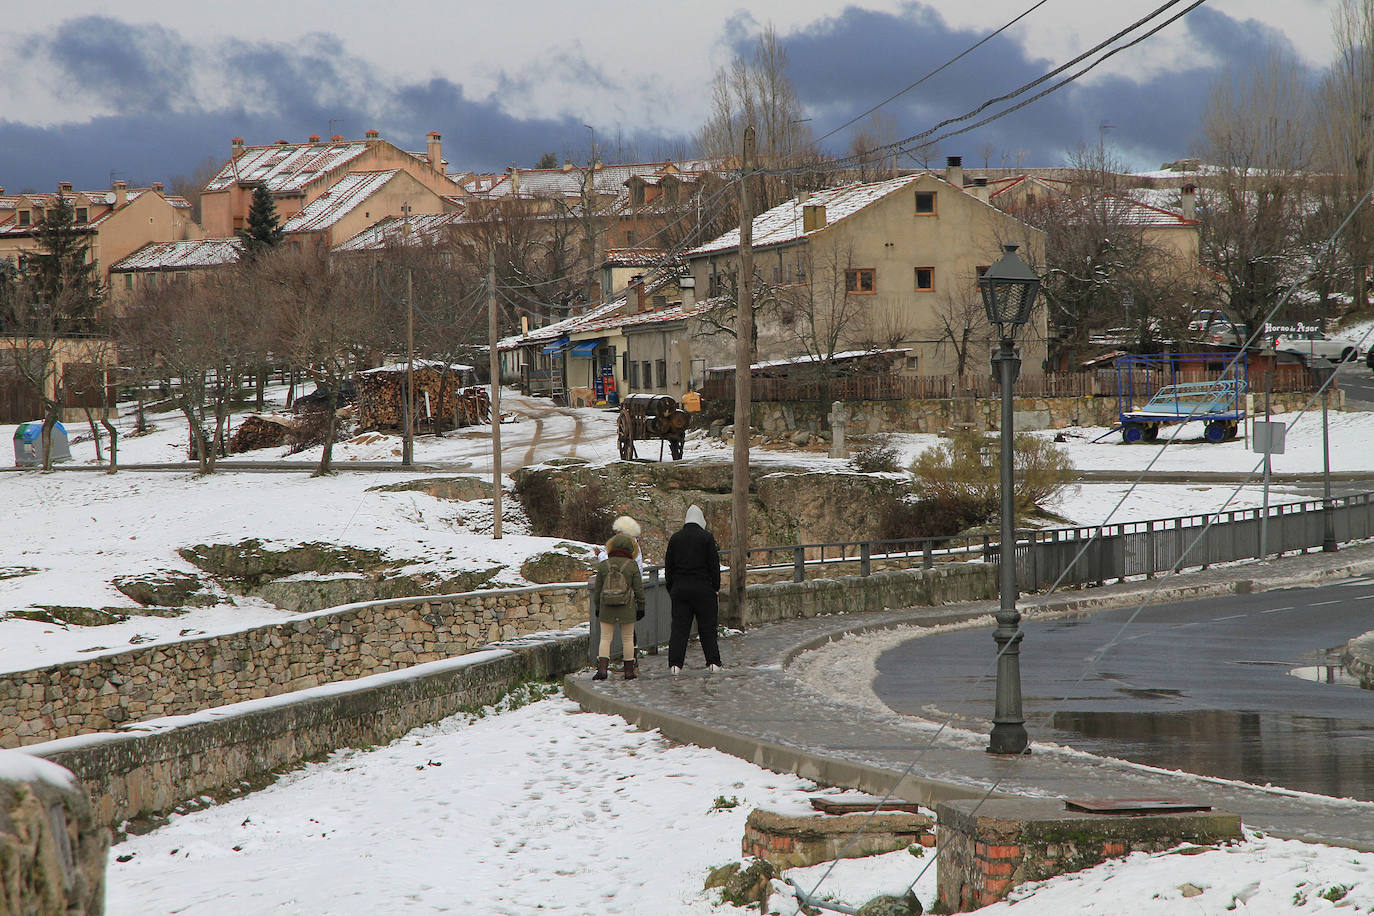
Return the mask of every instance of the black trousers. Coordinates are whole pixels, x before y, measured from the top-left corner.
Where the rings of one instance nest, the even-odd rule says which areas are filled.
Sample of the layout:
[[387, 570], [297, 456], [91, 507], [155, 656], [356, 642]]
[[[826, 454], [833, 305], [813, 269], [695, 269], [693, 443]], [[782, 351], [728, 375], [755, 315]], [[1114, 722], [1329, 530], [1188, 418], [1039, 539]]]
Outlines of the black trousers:
[[708, 583], [691, 580], [676, 581], [670, 593], [671, 603], [671, 629], [669, 647], [669, 667], [682, 667], [693, 621], [695, 621], [706, 665], [722, 665], [717, 636], [718, 612], [717, 596]]

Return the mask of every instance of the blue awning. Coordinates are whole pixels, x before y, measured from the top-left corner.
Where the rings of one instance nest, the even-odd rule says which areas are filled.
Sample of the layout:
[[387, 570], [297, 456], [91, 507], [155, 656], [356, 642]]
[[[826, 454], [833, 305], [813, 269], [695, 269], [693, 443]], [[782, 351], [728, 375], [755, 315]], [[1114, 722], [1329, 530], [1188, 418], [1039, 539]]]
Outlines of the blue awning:
[[579, 342], [568, 351], [570, 355], [583, 358], [590, 358], [605, 339], [599, 339]]
[[557, 353], [567, 347], [570, 342], [569, 336], [564, 336], [542, 348], [541, 352], [545, 354], [550, 354]]

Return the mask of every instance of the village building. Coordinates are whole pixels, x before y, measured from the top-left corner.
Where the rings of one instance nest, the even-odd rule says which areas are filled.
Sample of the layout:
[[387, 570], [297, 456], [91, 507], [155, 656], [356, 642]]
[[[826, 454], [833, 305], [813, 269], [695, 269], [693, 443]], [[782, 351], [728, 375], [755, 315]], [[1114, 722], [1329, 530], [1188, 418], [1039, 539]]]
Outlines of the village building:
[[162, 185], [155, 183], [146, 188], [129, 189], [124, 181], [115, 181], [109, 190], [75, 191], [69, 182], [62, 182], [55, 193], [33, 193], [5, 196], [0, 188], [0, 258], [21, 266], [29, 253], [39, 249], [38, 228], [45, 216], [57, 206], [59, 198], [65, 198], [74, 209], [74, 230], [86, 237], [87, 262], [95, 265], [97, 278], [102, 285], [110, 282], [109, 268], [121, 259], [148, 244], [200, 239], [205, 234], [191, 218], [191, 204], [182, 197], [166, 194]]
[[137, 296], [160, 286], [179, 281], [193, 281], [205, 271], [236, 264], [242, 254], [243, 244], [239, 238], [212, 238], [187, 241], [150, 243], [110, 266], [109, 301], [115, 315], [123, 315]]
[[[207, 236], [225, 238], [247, 228], [247, 218], [254, 190], [260, 186], [269, 190], [283, 226], [336, 186], [347, 174], [401, 171], [436, 196], [451, 202], [468, 196], [459, 183], [447, 175], [440, 134], [430, 132], [425, 153], [405, 151], [382, 139], [377, 131], [369, 129], [364, 140], [346, 140], [337, 134], [325, 142], [313, 134], [305, 144], [293, 144], [282, 141], [266, 146], [245, 146], [242, 138], [234, 138], [229, 161], [203, 187], [201, 197], [202, 220]], [[395, 201], [395, 210], [364, 210], [374, 222], [388, 215], [401, 216], [400, 201]], [[412, 204], [416, 212], [442, 212], [440, 207], [417, 200]], [[345, 240], [356, 228], [331, 234], [334, 243]]]
[[[943, 375], [984, 370], [993, 335], [983, 316], [976, 278], [999, 257], [1005, 243], [1019, 244], [1029, 263], [1044, 263], [1044, 234], [988, 203], [985, 190], [965, 189], [959, 160], [952, 156], [944, 176], [925, 172], [874, 183], [849, 185], [798, 196], [754, 218], [753, 227], [757, 345], [756, 359], [762, 362], [807, 357], [823, 367], [837, 352], [902, 350], [897, 372], [904, 375]], [[694, 284], [686, 291], [685, 304], [708, 303], [713, 307], [694, 318], [693, 349], [712, 366], [727, 361], [739, 265], [739, 230], [735, 230], [685, 253]], [[1019, 337], [1024, 373], [1041, 373], [1046, 354], [1046, 317], [1041, 308]]]

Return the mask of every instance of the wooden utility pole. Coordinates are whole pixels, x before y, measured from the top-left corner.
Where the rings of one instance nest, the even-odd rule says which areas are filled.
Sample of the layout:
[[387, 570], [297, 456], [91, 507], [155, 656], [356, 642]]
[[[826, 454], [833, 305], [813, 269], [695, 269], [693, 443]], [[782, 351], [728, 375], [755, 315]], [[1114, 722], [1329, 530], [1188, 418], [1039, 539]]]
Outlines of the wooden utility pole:
[[742, 620], [746, 579], [748, 531], [749, 462], [751, 371], [753, 332], [752, 295], [753, 262], [752, 241], [752, 217], [749, 200], [749, 181], [754, 162], [755, 130], [750, 126], [745, 129], [739, 195], [740, 217], [739, 265], [737, 291], [735, 393], [731, 524], [732, 542], [730, 558], [730, 610], [735, 620]]
[[495, 258], [494, 248], [489, 251], [488, 290], [489, 331], [490, 402], [493, 458], [492, 480], [493, 484], [493, 539], [502, 539], [502, 472], [500, 422], [500, 393], [499, 358], [497, 346], [498, 338], [498, 321]]
[[407, 268], [406, 318], [407, 342], [407, 359], [403, 405], [403, 443], [402, 466], [408, 468], [413, 465], [414, 390], [413, 381], [414, 342], [413, 329], [413, 269]]

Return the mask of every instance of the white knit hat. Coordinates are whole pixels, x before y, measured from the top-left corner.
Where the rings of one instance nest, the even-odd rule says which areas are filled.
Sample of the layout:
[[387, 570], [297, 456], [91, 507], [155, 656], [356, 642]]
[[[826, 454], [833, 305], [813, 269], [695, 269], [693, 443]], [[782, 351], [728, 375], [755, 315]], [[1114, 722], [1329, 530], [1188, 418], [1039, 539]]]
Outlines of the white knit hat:
[[627, 536], [633, 538], [638, 538], [641, 533], [641, 527], [638, 522], [631, 517], [627, 516], [620, 516], [615, 519], [612, 525], [613, 531]]

